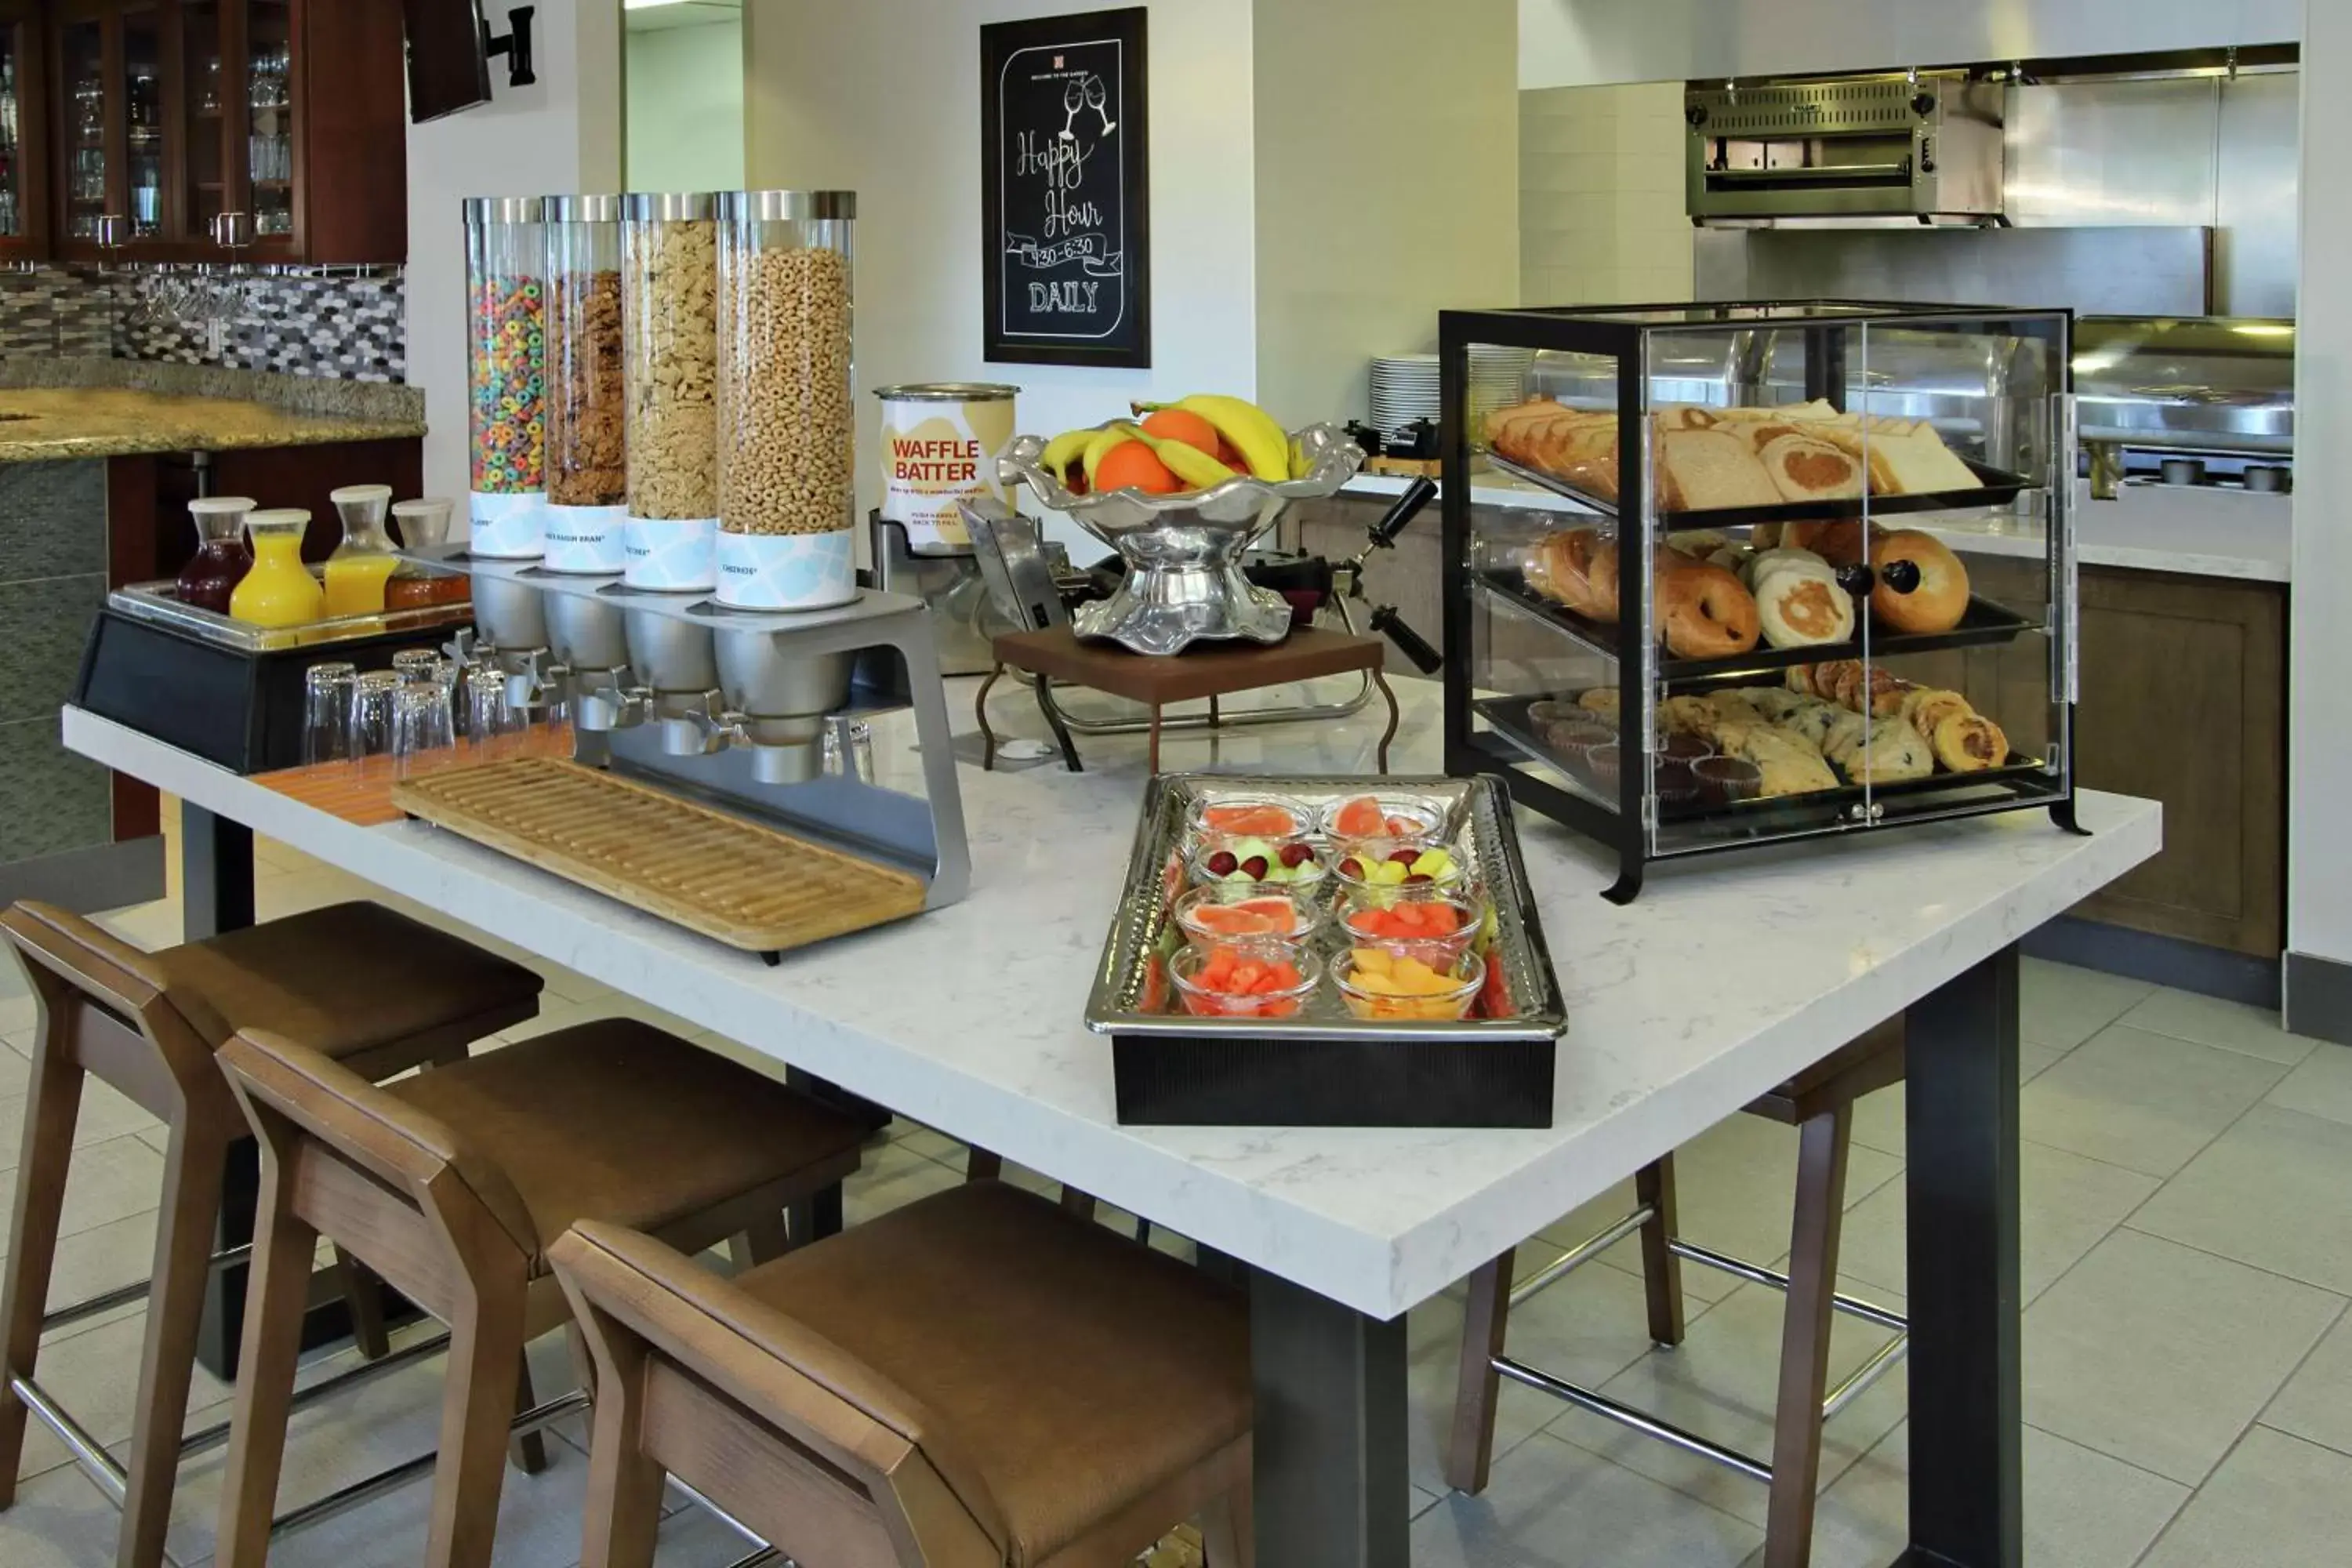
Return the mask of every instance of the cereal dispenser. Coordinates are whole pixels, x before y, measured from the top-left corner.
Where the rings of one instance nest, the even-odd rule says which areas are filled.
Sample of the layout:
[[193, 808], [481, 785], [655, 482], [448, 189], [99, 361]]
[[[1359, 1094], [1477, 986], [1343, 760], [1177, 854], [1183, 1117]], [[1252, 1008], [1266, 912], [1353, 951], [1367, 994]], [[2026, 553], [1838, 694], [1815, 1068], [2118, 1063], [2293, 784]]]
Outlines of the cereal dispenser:
[[628, 465], [624, 580], [629, 587], [664, 591], [708, 591], [717, 586], [716, 542], [719, 526], [717, 196], [707, 193], [633, 194], [622, 199]]
[[852, 247], [856, 198], [850, 192], [733, 192], [720, 198], [719, 426], [726, 437], [719, 444], [719, 601], [732, 607], [795, 610], [837, 607], [856, 597], [853, 539], [855, 432], [852, 410]]
[[551, 571], [617, 575], [624, 568], [623, 536], [628, 469], [625, 440], [623, 284], [620, 264], [620, 197], [609, 195], [569, 195], [549, 201], [546, 377], [546, 475], [549, 504], [545, 525], [545, 567]]
[[464, 205], [467, 244], [469, 396], [471, 417], [471, 551], [483, 556], [535, 559], [544, 553], [547, 242], [545, 200], [538, 197], [469, 198]]

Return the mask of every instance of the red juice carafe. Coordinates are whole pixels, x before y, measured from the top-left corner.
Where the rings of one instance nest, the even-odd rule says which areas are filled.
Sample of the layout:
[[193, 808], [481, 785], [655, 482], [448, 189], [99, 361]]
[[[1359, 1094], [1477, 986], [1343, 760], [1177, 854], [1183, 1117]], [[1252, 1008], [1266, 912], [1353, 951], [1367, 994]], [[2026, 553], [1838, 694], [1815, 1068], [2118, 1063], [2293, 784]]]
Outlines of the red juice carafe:
[[244, 538], [244, 521], [257, 504], [253, 499], [237, 497], [196, 498], [188, 506], [198, 533], [198, 551], [176, 578], [176, 595], [181, 602], [224, 616], [228, 615], [232, 593], [251, 568], [252, 557]]

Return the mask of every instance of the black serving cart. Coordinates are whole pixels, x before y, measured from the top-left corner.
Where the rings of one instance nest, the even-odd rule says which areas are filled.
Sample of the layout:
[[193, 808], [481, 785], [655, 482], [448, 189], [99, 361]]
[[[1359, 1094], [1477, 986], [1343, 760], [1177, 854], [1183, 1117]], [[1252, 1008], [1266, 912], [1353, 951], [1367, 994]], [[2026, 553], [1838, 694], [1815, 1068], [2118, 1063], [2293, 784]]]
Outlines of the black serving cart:
[[[1440, 315], [1447, 772], [1496, 776], [1521, 802], [1614, 848], [1620, 866], [1612, 900], [1633, 900], [1651, 863], [1772, 843], [2041, 806], [2074, 830], [2073, 728], [2077, 638], [2074, 509], [2076, 469], [2069, 310], [1813, 300], [1443, 311]], [[1832, 769], [1836, 786], [1748, 796], [1691, 785], [1677, 757], [1660, 755], [1675, 698], [1790, 688], [1790, 669], [1854, 660], [1864, 692], [1888, 681], [1960, 693], [2006, 735], [2010, 754], [1996, 766], [1893, 779]], [[1694, 658], [1664, 646], [1652, 592], [1662, 551], [1740, 571], [1788, 531], [1833, 521], [1935, 534], [1967, 567], [1971, 595], [1956, 626], [1904, 634], [1870, 612], [1877, 575], [1865, 559], [1838, 571], [1858, 610], [1849, 640]], [[1799, 407], [1890, 439], [1927, 426], [1976, 482], [1906, 494], [1878, 483], [1854, 498], [1673, 510], [1659, 501], [1662, 426], [1700, 407], [1706, 417]], [[1474, 402], [1471, 355], [1495, 346], [1537, 351], [1528, 395], [1616, 416], [1615, 493], [1584, 469], [1552, 470], [1487, 449], [1491, 401]], [[1606, 623], [1539, 591], [1528, 571], [1547, 536], [1572, 528], [1617, 544], [1619, 616]], [[1616, 729], [1613, 754], [1554, 744], [1559, 715], [1582, 708]]]

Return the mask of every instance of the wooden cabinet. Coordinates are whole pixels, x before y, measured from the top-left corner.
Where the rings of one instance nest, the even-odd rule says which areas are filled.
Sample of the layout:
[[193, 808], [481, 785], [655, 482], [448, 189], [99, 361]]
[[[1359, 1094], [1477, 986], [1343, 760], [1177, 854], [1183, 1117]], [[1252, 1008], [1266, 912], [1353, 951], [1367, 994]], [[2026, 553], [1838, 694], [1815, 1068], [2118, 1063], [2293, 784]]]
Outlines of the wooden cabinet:
[[0, 260], [38, 259], [48, 255], [49, 149], [45, 89], [47, 76], [43, 49], [40, 9], [36, 0], [0, 0]]
[[2278, 584], [2085, 567], [2081, 575], [2083, 660], [2077, 729], [2077, 781], [2085, 787], [2153, 797], [2164, 803], [2163, 853], [2077, 909], [2084, 917], [2273, 960], [2281, 952], [2284, 928], [2286, 589]]
[[89, 261], [396, 262], [405, 260], [405, 134], [401, 9], [398, 0], [53, 0], [47, 9], [57, 255]]

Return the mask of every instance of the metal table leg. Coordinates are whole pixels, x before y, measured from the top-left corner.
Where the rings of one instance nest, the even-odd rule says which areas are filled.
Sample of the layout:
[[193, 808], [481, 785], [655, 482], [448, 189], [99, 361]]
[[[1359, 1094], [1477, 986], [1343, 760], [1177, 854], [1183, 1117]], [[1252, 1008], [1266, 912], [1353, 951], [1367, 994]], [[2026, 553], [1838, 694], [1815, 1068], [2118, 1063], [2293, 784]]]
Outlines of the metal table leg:
[[1384, 670], [1374, 669], [1369, 678], [1376, 684], [1386, 703], [1389, 716], [1387, 725], [1378, 744], [1377, 762], [1379, 773], [1385, 774], [1390, 771], [1390, 748], [1401, 724], [1401, 711], [1395, 693], [1387, 682]]
[[975, 716], [983, 744], [982, 771], [992, 771], [998, 741], [988, 721], [986, 706], [991, 690], [1004, 672], [1005, 666], [996, 662], [979, 689], [975, 700]]
[[183, 801], [180, 824], [184, 940], [194, 942], [250, 926], [255, 922], [253, 836], [250, 827]]
[[2013, 944], [1940, 988], [1909, 1010], [1907, 1024], [1907, 1133], [1910, 1356], [1910, 1551], [1902, 1563], [1948, 1568], [2016, 1568], [2021, 1562], [2021, 1449], [2020, 1232], [2019, 955]]
[[1257, 1563], [1286, 1568], [1408, 1568], [1409, 1528], [1405, 1318], [1377, 1321], [1270, 1274], [1256, 1270], [1249, 1279], [1255, 1387], [1255, 1525]]

